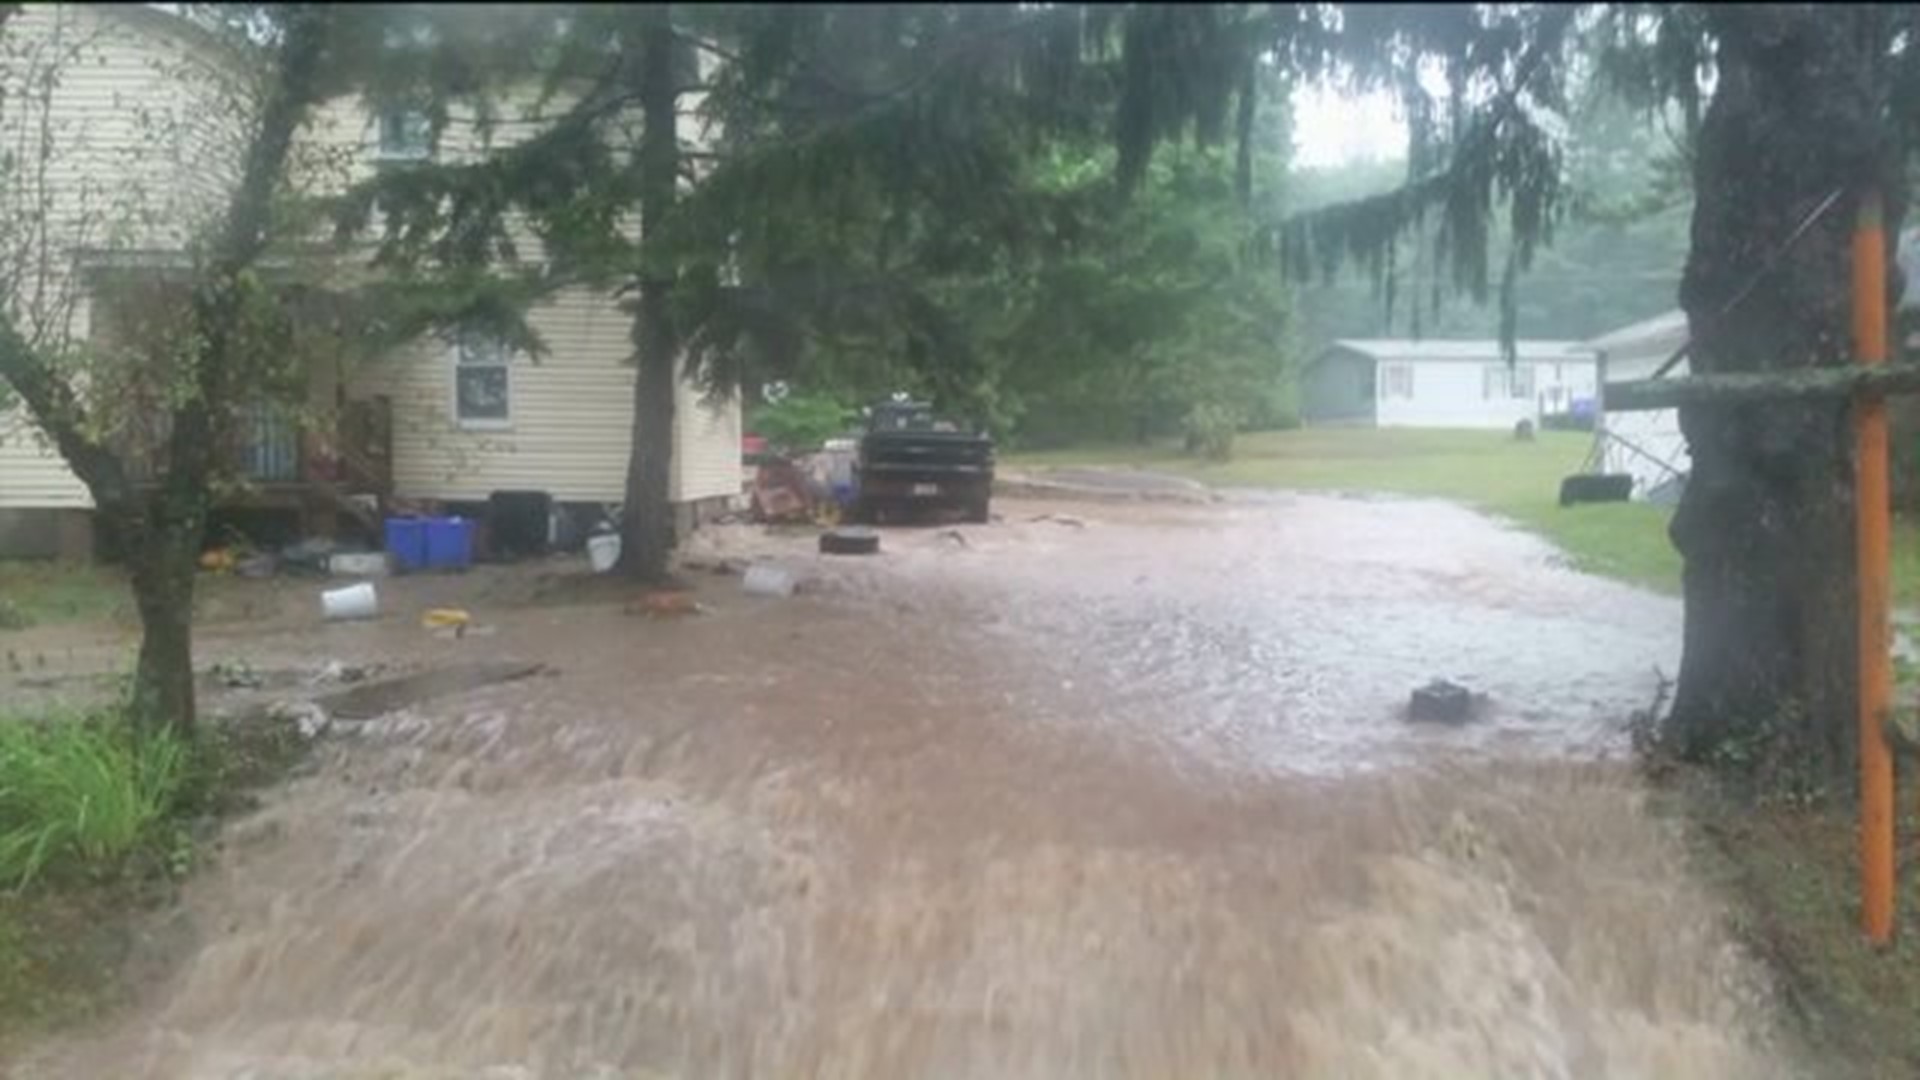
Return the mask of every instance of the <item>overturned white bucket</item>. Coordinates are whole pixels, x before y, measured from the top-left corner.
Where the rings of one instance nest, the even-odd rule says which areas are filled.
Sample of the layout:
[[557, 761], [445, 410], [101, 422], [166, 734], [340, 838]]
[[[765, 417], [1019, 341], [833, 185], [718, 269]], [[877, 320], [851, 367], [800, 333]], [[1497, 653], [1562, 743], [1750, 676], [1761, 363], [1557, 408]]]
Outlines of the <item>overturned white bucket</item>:
[[621, 551], [621, 537], [615, 533], [591, 536], [586, 543], [587, 554], [592, 571], [597, 574], [607, 573], [617, 564]]
[[378, 614], [377, 596], [374, 586], [368, 582], [343, 588], [324, 591], [321, 596], [324, 616], [329, 620], [346, 620], [372, 618]]

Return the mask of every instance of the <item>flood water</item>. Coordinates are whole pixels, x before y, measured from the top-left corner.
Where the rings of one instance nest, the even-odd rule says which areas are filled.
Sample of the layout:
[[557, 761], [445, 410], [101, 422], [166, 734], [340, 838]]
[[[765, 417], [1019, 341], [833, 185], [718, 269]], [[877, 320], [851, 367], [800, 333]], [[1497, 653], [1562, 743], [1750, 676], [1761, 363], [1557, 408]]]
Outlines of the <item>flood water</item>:
[[[497, 612], [498, 634], [445, 648], [552, 661], [560, 674], [449, 697], [332, 735], [316, 768], [231, 829], [224, 854], [187, 887], [183, 960], [124, 1017], [45, 1048], [23, 1075], [137, 1077], [1771, 1077], [1791, 1068], [1759, 968], [1732, 944], [1715, 901], [1689, 877], [1680, 841], [1621, 762], [1623, 721], [1678, 659], [1678, 605], [1561, 569], [1541, 542], [1442, 503], [1271, 497], [1207, 506], [1000, 507], [1008, 522], [986, 529], [889, 531], [881, 557], [823, 561], [797, 540], [722, 530], [704, 546], [782, 556], [812, 587], [787, 600], [745, 597], [730, 577], [704, 583], [705, 616], [653, 621], [594, 606]], [[370, 658], [412, 648], [419, 628], [403, 620], [249, 643], [263, 662], [297, 653]], [[1486, 692], [1484, 715], [1463, 729], [1411, 725], [1398, 712], [1411, 687], [1439, 675]]]

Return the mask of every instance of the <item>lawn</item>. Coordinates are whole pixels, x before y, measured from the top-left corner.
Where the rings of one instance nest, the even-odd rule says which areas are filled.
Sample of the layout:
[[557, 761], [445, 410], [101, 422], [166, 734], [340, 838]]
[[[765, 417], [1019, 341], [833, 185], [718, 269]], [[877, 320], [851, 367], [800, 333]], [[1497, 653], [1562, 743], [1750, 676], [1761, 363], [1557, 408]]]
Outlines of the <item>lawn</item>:
[[1233, 461], [1209, 464], [1181, 454], [1177, 445], [1091, 447], [1007, 457], [1014, 468], [1101, 464], [1133, 466], [1187, 476], [1215, 486], [1378, 492], [1442, 498], [1462, 502], [1510, 519], [1552, 540], [1579, 568], [1671, 593], [1678, 591], [1680, 561], [1665, 537], [1668, 509], [1636, 504], [1607, 504], [1560, 508], [1556, 499], [1561, 478], [1579, 470], [1591, 446], [1590, 434], [1545, 431], [1528, 444], [1499, 431], [1329, 428], [1245, 435], [1236, 444]]
[[[1544, 431], [1531, 443], [1516, 442], [1505, 431], [1328, 428], [1244, 435], [1236, 444], [1234, 461], [1210, 464], [1182, 454], [1176, 444], [1102, 446], [1007, 456], [1004, 462], [1015, 469], [1075, 465], [1121, 465], [1179, 474], [1216, 486], [1379, 492], [1450, 499], [1508, 518], [1554, 542], [1578, 568], [1672, 594], [1680, 590], [1680, 559], [1665, 535], [1671, 510], [1638, 503], [1558, 506], [1560, 479], [1580, 469], [1591, 447], [1590, 434]], [[1920, 530], [1904, 522], [1896, 535], [1894, 573], [1901, 603], [1920, 603]]]
[[132, 617], [132, 601], [123, 576], [113, 568], [81, 563], [41, 560], [0, 560], [0, 631], [65, 622], [102, 622], [123, 620]]

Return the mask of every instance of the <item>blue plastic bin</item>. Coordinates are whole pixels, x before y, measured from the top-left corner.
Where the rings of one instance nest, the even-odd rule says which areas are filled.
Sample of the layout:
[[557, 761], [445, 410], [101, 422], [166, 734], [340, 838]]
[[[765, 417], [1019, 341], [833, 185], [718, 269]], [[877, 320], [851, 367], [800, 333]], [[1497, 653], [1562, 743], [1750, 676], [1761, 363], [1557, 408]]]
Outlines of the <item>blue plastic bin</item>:
[[432, 568], [446, 570], [465, 570], [471, 565], [472, 539], [472, 522], [459, 517], [426, 519], [426, 564]]
[[424, 569], [428, 564], [428, 536], [427, 521], [415, 518], [390, 518], [385, 520], [385, 545], [395, 564], [396, 570], [403, 572]]

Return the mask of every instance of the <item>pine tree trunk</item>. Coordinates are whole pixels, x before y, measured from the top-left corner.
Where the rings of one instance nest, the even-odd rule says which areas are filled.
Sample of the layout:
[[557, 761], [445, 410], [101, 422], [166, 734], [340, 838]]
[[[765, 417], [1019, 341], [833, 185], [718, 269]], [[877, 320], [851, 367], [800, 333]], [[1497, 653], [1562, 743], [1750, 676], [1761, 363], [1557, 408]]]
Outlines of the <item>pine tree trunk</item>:
[[652, 583], [665, 579], [674, 538], [671, 480], [678, 344], [669, 305], [676, 276], [671, 257], [652, 242], [675, 205], [678, 176], [677, 109], [673, 59], [675, 54], [669, 4], [646, 5], [635, 13], [641, 29], [642, 62], [639, 74], [643, 129], [638, 160], [643, 241], [638, 312], [632, 333], [637, 359], [630, 455], [623, 512], [621, 568], [629, 578]]
[[[1852, 763], [1856, 698], [1852, 448], [1848, 404], [1831, 401], [1782, 401], [1743, 405], [1684, 405], [1679, 412], [1694, 466], [1670, 535], [1684, 557], [1685, 651], [1667, 732], [1679, 753], [1691, 759], [1794, 768], [1815, 775], [1841, 775]], [[1845, 198], [1794, 247], [1791, 257], [1724, 321], [1716, 317], [1815, 204], [1831, 190], [1885, 181], [1882, 144], [1867, 81], [1869, 71], [1852, 18], [1808, 8], [1735, 6], [1715, 9], [1721, 82], [1699, 130], [1692, 246], [1681, 292], [1695, 339], [1693, 370], [1701, 373], [1775, 371], [1850, 363], [1848, 248], [1854, 198]]]

